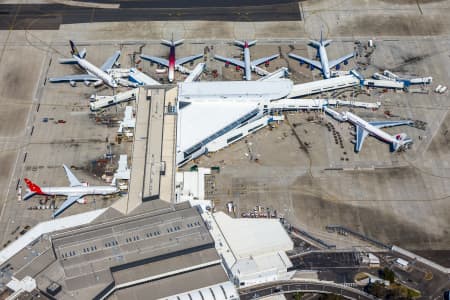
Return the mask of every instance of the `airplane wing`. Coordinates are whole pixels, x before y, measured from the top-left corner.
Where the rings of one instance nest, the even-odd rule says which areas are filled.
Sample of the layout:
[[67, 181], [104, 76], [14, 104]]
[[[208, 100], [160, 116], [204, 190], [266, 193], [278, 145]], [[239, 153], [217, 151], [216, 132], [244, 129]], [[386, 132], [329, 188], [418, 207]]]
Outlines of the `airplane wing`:
[[382, 128], [398, 126], [405, 125], [409, 125], [413, 124], [413, 121], [407, 120], [400, 120], [396, 121], [376, 121], [370, 122], [368, 123], [380, 129]]
[[81, 186], [82, 185], [81, 183], [70, 170], [66, 165], [63, 165], [64, 168], [71, 187], [77, 186]]
[[77, 81], [97, 81], [100, 79], [96, 77], [96, 76], [88, 74], [82, 74], [78, 75], [70, 75], [58, 77], [49, 78], [49, 81], [54, 83], [58, 82]]
[[218, 60], [230, 63], [234, 65], [236, 65], [242, 68], [245, 68], [245, 63], [242, 61], [236, 59], [223, 57], [218, 55], [215, 55], [214, 58], [216, 58]]
[[175, 64], [178, 65], [182, 65], [186, 63], [197, 59], [204, 56], [202, 55], [204, 54], [199, 54], [195, 55], [182, 58], [176, 60]]
[[295, 54], [289, 53], [288, 56], [301, 62], [311, 65], [320, 70], [322, 70], [322, 66], [320, 62], [318, 61], [313, 60], [300, 56], [299, 56]]
[[116, 62], [120, 56], [121, 52], [120, 51], [116, 51], [112, 56], [108, 58], [105, 62], [100, 68], [102, 70], [106, 72], [107, 70], [111, 69]]
[[158, 64], [163, 65], [167, 67], [169, 66], [169, 64], [168, 60], [162, 58], [150, 56], [144, 55], [140, 55], [141, 58]]
[[57, 217], [60, 214], [72, 205], [79, 199], [83, 196], [81, 195], [71, 195], [67, 197], [67, 198], [62, 204], [52, 215], [53, 218]]
[[252, 66], [257, 66], [268, 61], [270, 61], [280, 56], [278, 55], [280, 54], [276, 54], [268, 57], [264, 57], [259, 59], [254, 60], [251, 62]]
[[369, 132], [365, 130], [361, 127], [357, 125], [356, 126], [356, 141], [355, 148], [356, 152], [360, 152], [361, 149], [364, 141], [367, 136], [368, 136]]
[[351, 58], [355, 55], [355, 53], [351, 53], [347, 55], [342, 57], [335, 60], [329, 61], [329, 67], [330, 69], [343, 62]]

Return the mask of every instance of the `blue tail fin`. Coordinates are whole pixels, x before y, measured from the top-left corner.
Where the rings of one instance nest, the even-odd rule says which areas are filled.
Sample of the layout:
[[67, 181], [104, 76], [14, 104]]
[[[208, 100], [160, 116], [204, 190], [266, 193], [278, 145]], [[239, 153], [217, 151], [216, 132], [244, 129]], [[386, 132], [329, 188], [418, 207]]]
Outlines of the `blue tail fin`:
[[76, 55], [76, 56], [80, 57], [80, 54], [73, 41], [72, 40], [68, 41], [70, 42], [71, 52], [72, 55]]

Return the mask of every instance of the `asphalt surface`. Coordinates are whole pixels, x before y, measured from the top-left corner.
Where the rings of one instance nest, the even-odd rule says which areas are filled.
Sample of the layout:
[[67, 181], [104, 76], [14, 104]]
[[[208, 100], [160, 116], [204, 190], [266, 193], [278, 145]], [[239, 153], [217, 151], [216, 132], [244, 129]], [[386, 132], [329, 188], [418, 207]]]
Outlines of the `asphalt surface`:
[[232, 0], [217, 0], [213, 1], [209, 0], [172, 0], [170, 1], [164, 0], [98, 0], [78, 0], [76, 1], [90, 3], [113, 4], [119, 4], [121, 8], [182, 8], [205, 7], [230, 7], [249, 6], [272, 5], [276, 5], [286, 3], [295, 3], [298, 1], [292, 0], [265, 0], [261, 1], [255, 0], [244, 0], [240, 1]]
[[315, 270], [330, 269], [341, 268], [345, 269], [360, 268], [360, 259], [358, 254], [353, 252], [313, 252], [305, 255], [290, 258], [293, 265], [292, 269], [308, 269]]
[[[115, 3], [120, 2], [120, 8], [114, 9], [107, 9], [93, 8], [55, 4], [41, 4], [37, 5], [29, 4], [8, 4], [0, 5], [0, 30], [57, 30], [61, 24], [89, 23], [94, 22], [143, 21], [155, 21], [196, 20], [253, 22], [262, 21], [292, 21], [301, 19], [298, 3], [291, 0], [267, 0], [257, 1], [253, 0], [235, 1], [210, 1], [202, 0], [189, 2], [180, 0], [172, 1], [115, 1]], [[97, 0], [96, 2], [103, 2], [103, 0]]]

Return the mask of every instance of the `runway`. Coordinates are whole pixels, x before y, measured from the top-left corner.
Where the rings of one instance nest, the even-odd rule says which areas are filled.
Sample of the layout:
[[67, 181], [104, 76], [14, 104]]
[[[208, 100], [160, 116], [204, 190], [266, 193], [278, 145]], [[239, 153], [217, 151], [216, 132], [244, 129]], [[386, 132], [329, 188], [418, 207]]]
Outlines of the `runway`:
[[105, 9], [55, 4], [8, 4], [0, 5], [0, 30], [57, 30], [63, 24], [103, 22], [138, 21], [172, 21], [181, 20], [237, 21], [244, 22], [273, 21], [293, 21], [301, 19], [298, 3], [291, 0], [269, 0], [257, 1], [253, 0], [233, 1], [222, 0], [213, 2], [205, 0], [191, 1], [176, 0], [172, 1], [113, 1], [98, 0], [83, 2], [113, 3], [120, 3], [119, 9]]

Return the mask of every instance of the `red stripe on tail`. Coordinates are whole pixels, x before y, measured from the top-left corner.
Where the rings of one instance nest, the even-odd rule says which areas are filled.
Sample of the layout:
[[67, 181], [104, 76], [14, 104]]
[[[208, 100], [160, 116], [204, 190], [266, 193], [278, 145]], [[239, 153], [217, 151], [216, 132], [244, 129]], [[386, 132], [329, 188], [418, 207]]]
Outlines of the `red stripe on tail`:
[[38, 194], [43, 194], [43, 193], [40, 187], [32, 182], [32, 181], [26, 178], [24, 178], [24, 180], [28, 187], [30, 191]]

